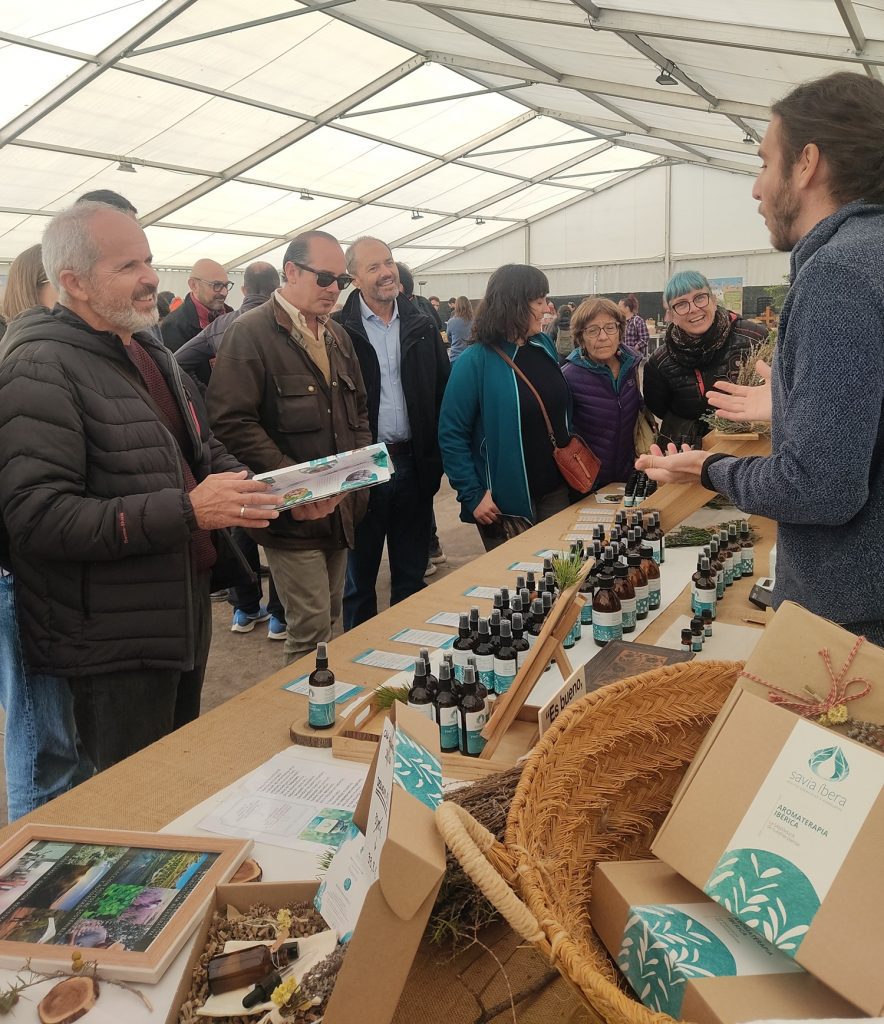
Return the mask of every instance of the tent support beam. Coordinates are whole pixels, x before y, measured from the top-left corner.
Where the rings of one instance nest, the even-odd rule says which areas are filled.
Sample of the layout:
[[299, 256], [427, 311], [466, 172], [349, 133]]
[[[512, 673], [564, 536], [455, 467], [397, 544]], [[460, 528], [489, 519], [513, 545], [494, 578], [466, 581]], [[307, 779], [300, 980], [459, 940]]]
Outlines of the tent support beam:
[[241, 23], [162, 43], [129, 50], [124, 56], [133, 57], [164, 50], [243, 30], [297, 17], [306, 14], [321, 12], [353, 2], [353, 0], [326, 0], [312, 8], [303, 8]]
[[95, 64], [87, 64], [80, 68], [11, 121], [0, 132], [0, 148], [17, 138], [83, 88], [106, 70], [120, 61], [126, 52], [165, 26], [194, 4], [197, 0], [168, 0], [96, 56]]

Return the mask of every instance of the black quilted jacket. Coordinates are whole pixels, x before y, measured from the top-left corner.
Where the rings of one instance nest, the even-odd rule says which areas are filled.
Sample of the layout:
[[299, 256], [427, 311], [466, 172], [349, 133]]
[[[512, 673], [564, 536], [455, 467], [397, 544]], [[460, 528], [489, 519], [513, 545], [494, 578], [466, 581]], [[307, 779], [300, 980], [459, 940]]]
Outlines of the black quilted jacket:
[[[193, 663], [190, 540], [194, 514], [184, 491], [181, 451], [162, 421], [117, 336], [94, 331], [62, 306], [50, 311], [36, 309], [15, 319], [3, 341], [4, 358], [0, 367], [0, 510], [9, 536], [24, 657], [31, 671], [70, 677], [141, 668], [188, 669]], [[211, 473], [243, 468], [212, 436], [195, 384], [182, 376], [170, 352], [145, 333], [137, 339], [154, 356], [181, 407], [190, 435], [189, 463], [198, 482]]]
[[664, 439], [676, 441], [683, 434], [693, 441], [705, 435], [709, 428], [700, 418], [711, 410], [705, 395], [713, 388], [716, 381], [727, 379], [735, 381], [739, 364], [749, 353], [753, 346], [757, 346], [767, 338], [767, 328], [731, 313], [731, 330], [727, 342], [710, 365], [700, 368], [686, 366], [677, 361], [665, 343], [655, 350], [645, 366], [643, 385], [645, 403], [652, 413], [663, 421], [660, 432]]

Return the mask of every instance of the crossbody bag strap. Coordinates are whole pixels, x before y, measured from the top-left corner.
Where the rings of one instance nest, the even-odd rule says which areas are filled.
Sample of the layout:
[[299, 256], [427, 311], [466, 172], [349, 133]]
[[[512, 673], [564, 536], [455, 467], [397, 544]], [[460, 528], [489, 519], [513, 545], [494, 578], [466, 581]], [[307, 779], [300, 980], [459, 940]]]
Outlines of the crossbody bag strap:
[[545, 422], [549, 437], [554, 448], [558, 448], [553, 428], [543, 402], [537, 390], [525, 374], [520, 369], [512, 359], [498, 346], [492, 344], [491, 348], [495, 352], [505, 361], [522, 380], [529, 389], [535, 398], [539, 406]]

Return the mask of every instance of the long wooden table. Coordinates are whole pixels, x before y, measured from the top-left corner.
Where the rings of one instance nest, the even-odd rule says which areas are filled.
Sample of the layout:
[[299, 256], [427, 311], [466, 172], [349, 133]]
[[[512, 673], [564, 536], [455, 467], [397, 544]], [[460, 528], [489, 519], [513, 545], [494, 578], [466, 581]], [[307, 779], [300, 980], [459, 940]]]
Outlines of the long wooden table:
[[[313, 668], [311, 656], [286, 667], [188, 725], [29, 815], [27, 820], [58, 824], [155, 831], [272, 757], [291, 743], [289, 730], [305, 699], [282, 690], [282, 686]], [[537, 561], [536, 551], [562, 547], [562, 536], [577, 519], [577, 509], [584, 501], [457, 570], [412, 597], [334, 640], [330, 646], [330, 664], [340, 678], [374, 688], [387, 680], [390, 670], [353, 665], [352, 658], [367, 648], [376, 647], [417, 655], [418, 648], [389, 642], [389, 636], [406, 626], [430, 629], [425, 620], [440, 610], [463, 610], [472, 603], [463, 593], [473, 585], [497, 586], [514, 575], [506, 568], [516, 561]], [[750, 581], [743, 580], [733, 585], [733, 596], [721, 605], [720, 621], [739, 624], [742, 617], [763, 617], [745, 601]], [[686, 599], [681, 596], [639, 636], [641, 643], [655, 643], [686, 608]], [[774, 523], [756, 517], [751, 521], [762, 537], [756, 546], [756, 566], [765, 567], [775, 534]], [[0, 842], [8, 837], [15, 826], [7, 826], [0, 834]]]

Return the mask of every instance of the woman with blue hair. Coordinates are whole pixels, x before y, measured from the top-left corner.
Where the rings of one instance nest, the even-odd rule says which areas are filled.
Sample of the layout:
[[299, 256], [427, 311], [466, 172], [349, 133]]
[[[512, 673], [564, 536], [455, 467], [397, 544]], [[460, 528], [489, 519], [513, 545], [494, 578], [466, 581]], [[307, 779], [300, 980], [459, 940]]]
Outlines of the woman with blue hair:
[[726, 379], [735, 382], [740, 363], [768, 336], [765, 328], [717, 305], [709, 281], [698, 271], [686, 270], [675, 273], [666, 285], [664, 296], [670, 319], [663, 343], [650, 357], [644, 372], [644, 396], [647, 407], [661, 420], [660, 442], [695, 443], [710, 429], [701, 417], [712, 410], [706, 396], [718, 381]]

